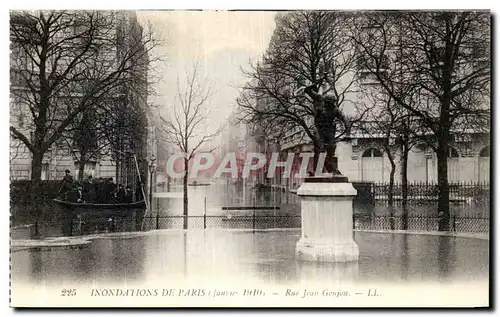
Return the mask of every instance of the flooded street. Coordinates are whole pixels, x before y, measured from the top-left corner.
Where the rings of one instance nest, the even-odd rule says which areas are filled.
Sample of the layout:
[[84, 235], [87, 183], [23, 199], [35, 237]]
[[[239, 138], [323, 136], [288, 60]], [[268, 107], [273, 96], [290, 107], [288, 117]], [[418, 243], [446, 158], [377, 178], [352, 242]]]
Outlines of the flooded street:
[[294, 284], [303, 281], [317, 282], [324, 281], [350, 281], [403, 283], [407, 281], [444, 281], [453, 280], [468, 281], [487, 279], [489, 258], [487, 240], [421, 235], [391, 234], [356, 232], [355, 237], [360, 249], [360, 261], [354, 267], [350, 265], [322, 264], [296, 261], [294, 252], [296, 243], [300, 236], [300, 230], [259, 232], [215, 230], [197, 231], [162, 230], [137, 235], [94, 238], [90, 246], [79, 249], [58, 248], [42, 251], [21, 250], [12, 253], [12, 279], [14, 285], [43, 283], [48, 286], [63, 286], [69, 282], [74, 283], [92, 281], [95, 285], [123, 283], [151, 283], [157, 279], [168, 280], [233, 278], [262, 283]]
[[[189, 216], [203, 216], [205, 209], [207, 216], [221, 216], [226, 214], [221, 207], [269, 207], [265, 212], [258, 211], [257, 215], [283, 215], [300, 216], [300, 197], [294, 193], [278, 189], [256, 189], [252, 186], [232, 185], [218, 185], [214, 184], [209, 186], [188, 186], [189, 210]], [[161, 216], [182, 216], [183, 204], [182, 186], [172, 186], [170, 193], [162, 192], [157, 193], [153, 199], [153, 213], [159, 210]], [[353, 205], [355, 215], [387, 216], [392, 215], [399, 216], [403, 213], [401, 205], [396, 204], [391, 208], [382, 202], [376, 202], [374, 206], [360, 203], [355, 201]], [[489, 218], [489, 205], [478, 205], [463, 203], [451, 203], [451, 213], [457, 216], [464, 217]], [[437, 216], [437, 203], [408, 204], [408, 215], [413, 216]], [[238, 211], [238, 215], [250, 215], [248, 211]], [[275, 205], [279, 210], [274, 210]]]
[[[300, 197], [294, 193], [270, 188], [257, 189], [250, 186], [217, 184], [208, 186], [188, 186], [188, 228], [262, 229], [271, 228], [300, 228], [301, 224]], [[11, 233], [12, 239], [26, 239], [33, 235], [35, 228], [41, 237], [51, 237], [92, 234], [102, 232], [125, 232], [141, 230], [166, 229], [181, 229], [183, 225], [183, 201], [182, 186], [172, 186], [170, 192], [158, 192], [153, 195], [152, 213], [148, 213], [144, 219], [140, 218], [116, 217], [112, 219], [105, 217], [90, 219], [73, 219], [72, 223], [54, 210], [46, 211], [47, 216], [54, 215], [49, 220], [39, 221], [38, 226], [34, 227], [32, 222], [19, 222], [32, 226], [15, 228]], [[382, 201], [376, 201], [374, 205], [353, 201], [354, 219], [355, 229], [382, 230], [417, 230], [434, 231], [438, 229], [437, 203], [408, 204], [408, 218], [404, 219], [401, 205], [396, 204], [392, 208]], [[451, 209], [450, 227], [452, 231], [460, 232], [489, 233], [489, 206], [463, 203], [452, 203]], [[13, 223], [18, 226], [14, 216]]]

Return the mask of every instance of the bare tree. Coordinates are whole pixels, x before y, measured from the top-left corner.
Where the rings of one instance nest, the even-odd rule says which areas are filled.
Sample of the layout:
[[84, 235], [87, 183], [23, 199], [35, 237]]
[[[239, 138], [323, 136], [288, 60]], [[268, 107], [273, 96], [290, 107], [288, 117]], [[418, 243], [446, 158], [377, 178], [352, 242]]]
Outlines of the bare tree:
[[209, 104], [212, 93], [211, 87], [207, 85], [208, 78], [202, 78], [197, 62], [193, 67], [191, 71], [186, 73], [186, 89], [180, 88], [180, 80], [177, 81], [178, 88], [175, 103], [169, 109], [171, 114], [169, 118], [164, 118], [160, 116], [162, 126], [160, 129], [163, 135], [162, 139], [177, 147], [183, 155], [184, 168], [183, 185], [183, 205], [184, 229], [188, 228], [188, 165], [190, 161], [202, 147], [210, 143], [221, 131], [222, 127], [217, 129], [213, 132], [208, 132], [208, 126]]
[[[441, 12], [401, 12], [367, 13], [361, 18], [359, 28], [364, 28], [364, 32], [360, 32], [356, 40], [363, 57], [364, 66], [371, 71], [386, 93], [411, 116], [418, 118], [423, 134], [428, 134], [427, 143], [436, 153], [438, 162], [438, 185], [439, 189], [438, 212], [440, 217], [439, 230], [448, 230], [450, 217], [449, 200], [448, 166], [449, 145], [458, 126], [473, 126], [466, 120], [481, 118], [481, 122], [488, 122], [489, 114], [488, 102], [490, 87], [490, 58], [489, 54], [490, 40], [490, 15], [486, 12]], [[408, 87], [412, 87], [417, 93], [418, 102], [407, 103], [402, 93]]]
[[[419, 126], [420, 122], [407, 113], [405, 109], [401, 107], [387, 94], [377, 84], [365, 85], [364, 103], [360, 103], [358, 111], [366, 111], [366, 121], [361, 122], [357, 129], [371, 136], [372, 138], [381, 140], [381, 145], [388, 158], [391, 167], [389, 176], [388, 203], [392, 214], [394, 202], [396, 163], [399, 161], [401, 165], [401, 197], [403, 217], [403, 229], [407, 230], [408, 207], [407, 209], [408, 197], [408, 159], [410, 150], [418, 143], [426, 137], [422, 132]], [[405, 100], [411, 104], [413, 96], [411, 91], [405, 91]]]
[[[268, 49], [261, 62], [245, 73], [249, 79], [249, 83], [243, 87], [238, 103], [245, 121], [249, 123], [259, 123], [265, 126], [279, 126], [282, 133], [299, 129], [303, 131], [313, 143], [316, 163], [319, 152], [323, 151], [327, 152], [327, 171], [332, 172], [336, 143], [347, 135], [347, 128], [339, 109], [351, 100], [350, 95], [354, 91], [356, 76], [354, 76], [357, 52], [354, 48], [351, 38], [353, 14], [349, 13], [316, 11], [302, 11], [279, 15], [276, 20], [276, 27]], [[298, 90], [303, 90], [306, 94], [297, 94]]]
[[20, 89], [11, 88], [11, 92], [25, 107], [24, 112], [29, 114], [31, 136], [14, 126], [10, 126], [11, 135], [22, 142], [32, 154], [31, 180], [36, 184], [40, 181], [43, 157], [46, 152], [80, 114], [95, 107], [105, 99], [120, 94], [122, 88], [138, 73], [146, 71], [152, 59], [147, 56], [157, 43], [151, 33], [142, 33], [138, 35], [127, 37], [126, 43], [120, 43], [119, 26], [122, 13], [107, 11], [12, 11], [10, 17], [10, 36], [12, 45], [11, 66], [12, 85], [24, 87]]
[[359, 109], [368, 108], [366, 120], [359, 125], [358, 129], [364, 133], [368, 134], [373, 138], [382, 140], [381, 144], [389, 160], [391, 166], [389, 180], [388, 205], [393, 206], [393, 197], [395, 178], [396, 166], [396, 162], [399, 148], [394, 141], [399, 130], [398, 129], [401, 124], [403, 117], [402, 111], [394, 107], [394, 105], [390, 97], [379, 93], [376, 90], [367, 92], [363, 99], [365, 102], [360, 105]]

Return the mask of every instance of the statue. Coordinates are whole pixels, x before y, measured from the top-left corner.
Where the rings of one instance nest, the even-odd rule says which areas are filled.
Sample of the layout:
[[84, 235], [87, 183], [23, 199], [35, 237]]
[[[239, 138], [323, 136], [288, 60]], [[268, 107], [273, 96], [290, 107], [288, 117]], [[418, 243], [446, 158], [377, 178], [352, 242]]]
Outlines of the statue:
[[350, 134], [351, 125], [348, 121], [338, 105], [338, 101], [335, 96], [327, 95], [318, 92], [319, 89], [318, 89], [315, 84], [304, 87], [301, 87], [296, 91], [296, 95], [306, 94], [311, 98], [315, 108], [314, 120], [317, 131], [327, 154], [327, 158], [325, 166], [327, 172], [333, 173], [335, 175], [342, 175], [338, 169], [336, 157], [334, 155], [336, 145], [335, 144], [335, 128], [334, 124], [336, 119], [340, 120], [344, 124], [346, 137], [347, 139]]

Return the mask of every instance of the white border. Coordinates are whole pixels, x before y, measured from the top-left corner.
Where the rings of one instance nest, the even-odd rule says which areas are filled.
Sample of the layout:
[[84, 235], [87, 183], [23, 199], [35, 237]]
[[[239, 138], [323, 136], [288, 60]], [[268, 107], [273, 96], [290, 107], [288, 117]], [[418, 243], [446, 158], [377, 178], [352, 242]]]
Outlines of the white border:
[[[71, 2], [58, 0], [60, 1], [46, 1], [42, 3], [35, 1], [19, 1], [11, 2], [3, 1], [0, 16], [2, 25], [0, 35], [1, 54], [2, 60], [0, 74], [2, 81], [1, 88], [2, 104], [0, 118], [3, 122], [2, 126], [4, 130], [0, 135], [0, 140], [3, 150], [0, 163], [2, 167], [0, 171], [0, 182], [2, 187], [0, 199], [4, 218], [2, 222], [4, 229], [0, 243], [3, 259], [0, 263], [2, 271], [0, 288], [2, 301], [1, 316], [11, 316], [15, 312], [8, 307], [9, 290], [8, 285], [8, 276], [9, 266], [8, 259], [9, 207], [8, 146], [9, 142], [8, 131], [8, 85], [9, 81], [8, 56], [8, 9], [30, 9], [42, 6], [46, 8], [91, 9], [153, 9], [157, 8], [184, 9], [194, 8], [213, 9], [266, 9], [270, 10], [278, 8], [283, 9], [389, 9], [441, 9], [445, 8], [464, 9], [486, 9], [490, 8], [497, 14], [498, 1], [477, 0], [473, 1], [443, 1], [439, 2], [426, 0], [422, 1], [338, 1], [334, 2], [328, 1], [290, 1], [272, 3], [268, 1], [258, 0], [242, 2], [238, 1], [214, 1], [206, 2], [198, 0], [170, 1], [153, 1], [149, 0], [137, 1], [122, 1], [115, 3], [92, 0]], [[53, 312], [47, 311], [37, 312], [37, 316], [52, 316]], [[91, 315], [99, 312], [80, 311], [79, 313], [85, 315]], [[141, 310], [128, 315], [140, 316], [144, 314]], [[498, 32], [494, 31], [494, 44], [498, 38]], [[492, 91], [496, 92], [498, 85], [496, 81]], [[455, 312], [444, 312], [444, 315], [455, 315]], [[498, 216], [496, 216], [495, 228], [498, 227]], [[191, 315], [187, 312], [178, 312], [183, 315]], [[284, 312], [288, 315], [295, 315], [296, 313]], [[495, 120], [500, 110], [496, 110]], [[3, 8], [4, 5], [10, 5], [10, 8]], [[497, 29], [498, 21], [495, 22], [495, 30]], [[113, 312], [113, 314], [121, 314], [124, 312]], [[496, 249], [491, 254], [498, 254]], [[238, 312], [238, 314], [249, 314], [244, 312]], [[70, 312], [62, 312], [63, 316]], [[496, 191], [494, 196], [499, 197]], [[377, 312], [381, 315], [386, 312]], [[496, 157], [496, 151], [492, 157]], [[416, 315], [415, 312], [408, 315]], [[499, 299], [496, 295], [495, 300]]]

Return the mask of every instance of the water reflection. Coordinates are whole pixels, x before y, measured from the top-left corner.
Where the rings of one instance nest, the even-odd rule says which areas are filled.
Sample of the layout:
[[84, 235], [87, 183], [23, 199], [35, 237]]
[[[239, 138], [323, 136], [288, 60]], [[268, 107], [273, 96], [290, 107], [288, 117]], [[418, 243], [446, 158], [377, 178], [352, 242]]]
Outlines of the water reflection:
[[407, 280], [409, 276], [409, 270], [410, 256], [408, 248], [408, 239], [409, 235], [405, 234], [401, 235], [400, 235], [402, 242], [402, 250], [400, 258], [401, 264], [401, 276], [402, 280]]
[[488, 278], [488, 241], [426, 235], [411, 235], [356, 232], [355, 239], [359, 245], [360, 257], [359, 262], [339, 264], [307, 262], [298, 262], [295, 258], [295, 247], [300, 235], [299, 231], [274, 231], [253, 233], [246, 231], [197, 230], [187, 231], [166, 230], [128, 238], [105, 238], [94, 240], [90, 247], [83, 249], [57, 249], [50, 251], [20, 251], [12, 253], [12, 283], [45, 283], [62, 286], [66, 282], [92, 282], [96, 285], [111, 283], [135, 282], [139, 283], [192, 280], [196, 281], [213, 280], [240, 280], [279, 284], [313, 282], [359, 281], [363, 282], [386, 281], [392, 282], [423, 281], [479, 280]]
[[296, 261], [296, 269], [299, 275], [299, 280], [304, 283], [310, 282], [312, 280], [331, 284], [349, 282], [357, 281], [359, 278], [359, 262], [337, 263], [328, 263], [308, 262]]
[[439, 274], [442, 280], [448, 280], [452, 275], [454, 267], [455, 255], [456, 251], [455, 239], [453, 238], [440, 237], [438, 243], [438, 248], [437, 253], [439, 257], [438, 261]]

